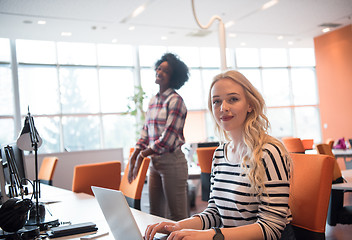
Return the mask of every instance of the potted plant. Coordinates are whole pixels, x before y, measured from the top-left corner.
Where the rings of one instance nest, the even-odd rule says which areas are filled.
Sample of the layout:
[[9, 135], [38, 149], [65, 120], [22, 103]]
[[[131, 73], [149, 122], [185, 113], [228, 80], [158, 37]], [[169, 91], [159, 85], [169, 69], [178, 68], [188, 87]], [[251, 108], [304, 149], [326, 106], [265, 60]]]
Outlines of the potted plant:
[[129, 102], [127, 106], [127, 110], [128, 109], [125, 113], [126, 114], [130, 114], [131, 116], [135, 116], [136, 120], [136, 138], [138, 139], [140, 135], [140, 133], [145, 121], [145, 113], [143, 109], [143, 104], [145, 97], [146, 99], [146, 94], [141, 86], [135, 86], [135, 92], [133, 96], [128, 97]]

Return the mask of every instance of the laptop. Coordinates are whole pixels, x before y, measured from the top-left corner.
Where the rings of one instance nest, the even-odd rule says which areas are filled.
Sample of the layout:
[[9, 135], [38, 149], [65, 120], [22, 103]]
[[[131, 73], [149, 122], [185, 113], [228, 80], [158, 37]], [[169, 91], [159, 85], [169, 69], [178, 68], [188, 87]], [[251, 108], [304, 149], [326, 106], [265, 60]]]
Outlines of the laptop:
[[[122, 192], [120, 191], [99, 187], [93, 186], [91, 188], [95, 197], [98, 202], [101, 209], [115, 240], [143, 240], [142, 235], [135, 220], [128, 204]], [[167, 235], [157, 233], [154, 238], [154, 240], [163, 240], [167, 238]]]

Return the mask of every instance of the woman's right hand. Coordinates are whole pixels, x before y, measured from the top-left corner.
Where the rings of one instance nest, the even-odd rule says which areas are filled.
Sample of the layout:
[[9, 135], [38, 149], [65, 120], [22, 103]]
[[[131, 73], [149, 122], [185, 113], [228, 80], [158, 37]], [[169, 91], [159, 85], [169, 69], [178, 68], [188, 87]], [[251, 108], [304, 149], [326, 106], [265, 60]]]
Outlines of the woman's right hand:
[[176, 222], [159, 222], [161, 223], [151, 224], [153, 225], [148, 225], [145, 232], [144, 240], [153, 240], [154, 237], [157, 232], [159, 232], [158, 233], [169, 234], [174, 231], [181, 230], [180, 224]]
[[134, 164], [130, 164], [129, 166], [128, 177], [128, 182], [130, 183], [134, 180], [133, 175]]

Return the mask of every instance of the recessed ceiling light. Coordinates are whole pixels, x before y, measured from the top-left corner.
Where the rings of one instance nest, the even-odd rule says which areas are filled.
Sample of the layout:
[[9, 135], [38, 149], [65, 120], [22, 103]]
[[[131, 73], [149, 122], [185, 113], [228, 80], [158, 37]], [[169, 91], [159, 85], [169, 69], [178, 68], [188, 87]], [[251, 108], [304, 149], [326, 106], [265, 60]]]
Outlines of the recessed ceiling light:
[[241, 46], [245, 46], [248, 45], [244, 42], [240, 43]]
[[225, 24], [225, 28], [228, 28], [234, 25], [236, 23], [234, 21], [230, 21], [226, 23]]
[[70, 36], [73, 34], [70, 32], [63, 32], [62, 31], [61, 36]]
[[278, 0], [272, 0], [270, 1], [269, 1], [263, 5], [261, 9], [264, 10], [265, 10], [275, 5], [280, 1]]
[[282, 40], [284, 37], [281, 35], [277, 37], [278, 40]]
[[144, 11], [146, 7], [145, 4], [140, 6], [134, 10], [131, 17], [134, 18]]
[[163, 36], [162, 35], [161, 40], [167, 40], [167, 36]]
[[23, 23], [26, 24], [31, 24], [34, 23], [30, 20], [24, 20]]
[[289, 41], [288, 44], [289, 45], [293, 45], [294, 42], [293, 41]]
[[45, 25], [46, 23], [46, 21], [44, 20], [40, 20], [36, 22], [38, 23], [37, 24], [41, 25]]
[[113, 40], [112, 38], [112, 43], [117, 43], [118, 41], [115, 37]]
[[131, 31], [135, 30], [135, 26], [131, 26], [127, 29]]
[[237, 36], [235, 33], [229, 33], [229, 37], [234, 38]]
[[330, 31], [332, 29], [328, 28], [325, 28], [321, 30], [323, 31], [321, 32], [325, 33]]

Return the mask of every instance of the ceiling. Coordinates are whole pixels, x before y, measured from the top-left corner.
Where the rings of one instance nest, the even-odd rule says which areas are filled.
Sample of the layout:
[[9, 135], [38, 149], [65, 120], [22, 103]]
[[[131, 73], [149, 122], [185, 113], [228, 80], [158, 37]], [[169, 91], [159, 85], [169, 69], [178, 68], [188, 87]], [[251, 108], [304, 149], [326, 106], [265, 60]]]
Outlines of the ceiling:
[[[122, 44], [145, 45], [182, 46], [206, 46], [219, 47], [218, 26], [219, 21], [215, 21], [206, 31], [199, 28], [193, 15], [191, 0], [0, 0], [0, 38], [87, 42], [109, 43], [116, 42]], [[220, 17], [225, 24], [233, 21], [233, 25], [226, 28], [226, 45], [231, 48], [246, 47], [313, 47], [313, 38], [323, 34], [321, 24], [338, 24], [337, 28], [352, 24], [352, 0], [281, 0], [275, 5], [265, 10], [261, 10], [262, 6], [270, 0], [194, 0], [197, 17], [202, 25], [207, 25], [212, 16], [216, 15]], [[133, 11], [142, 5], [146, 7], [144, 11], [135, 17], [132, 16]], [[61, 32], [70, 32], [72, 36], [62, 36]], [[40, 20], [47, 21], [44, 25], [36, 24]], [[132, 26], [133, 30], [129, 30]]]

